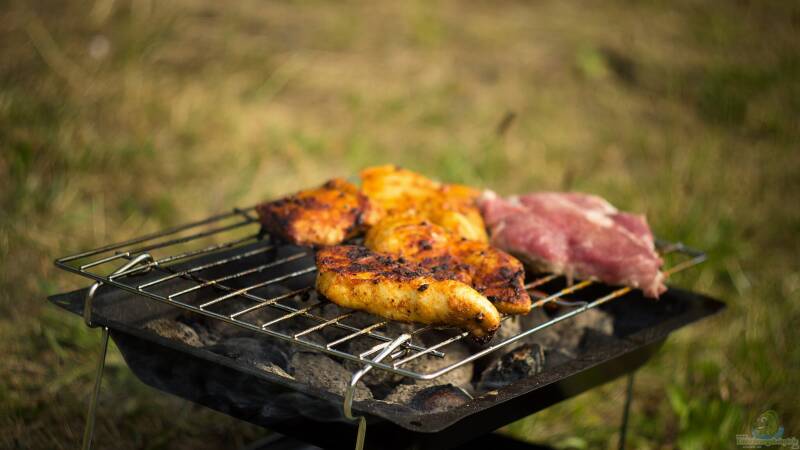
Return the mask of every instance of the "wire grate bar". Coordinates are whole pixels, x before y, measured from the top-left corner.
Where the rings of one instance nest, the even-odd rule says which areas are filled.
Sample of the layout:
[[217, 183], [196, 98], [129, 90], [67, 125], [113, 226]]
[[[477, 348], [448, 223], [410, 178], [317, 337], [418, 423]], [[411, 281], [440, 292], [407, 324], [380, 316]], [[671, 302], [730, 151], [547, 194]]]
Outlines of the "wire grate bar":
[[323, 302], [318, 302], [303, 308], [294, 310], [290, 313], [267, 322], [261, 325], [262, 328], [265, 329], [275, 324], [296, 316], [300, 315], [305, 314], [309, 311], [317, 307], [322, 306]]
[[192, 273], [223, 265], [267, 252], [275, 248], [272, 245], [268, 246], [246, 252], [235, 256], [210, 263], [197, 266], [178, 272], [173, 273], [167, 276], [140, 285], [139, 288], [142, 289], [171, 280], [172, 279], [185, 276]]
[[564, 296], [578, 291], [593, 284], [593, 280], [585, 280], [578, 283], [568, 287], [556, 293], [539, 300], [538, 300], [532, 304], [532, 308], [537, 308], [554, 301]]
[[215, 251], [234, 247], [237, 245], [245, 243], [252, 240], [256, 240], [259, 235], [257, 234], [252, 234], [241, 238], [219, 244], [215, 244], [204, 248], [187, 252], [181, 254], [173, 255], [158, 259], [155, 261], [155, 265], [158, 265], [192, 257], [198, 256]]
[[211, 236], [216, 234], [234, 229], [252, 223], [252, 220], [245, 220], [233, 224], [200, 232], [192, 235], [173, 239], [162, 242], [141, 247], [134, 250], [130, 250], [129, 253], [136, 254], [147, 252], [169, 246], [188, 242], [205, 237]]
[[559, 277], [559, 275], [555, 274], [550, 274], [550, 275], [542, 277], [531, 282], [531, 283], [524, 285], [524, 289], [529, 290], [547, 283]]
[[317, 325], [311, 327], [294, 334], [293, 337], [297, 338], [321, 329], [332, 324], [336, 323], [353, 315], [353, 312], [347, 312], [349, 313], [342, 314]]
[[445, 346], [449, 344], [460, 340], [469, 335], [469, 332], [463, 332], [450, 338], [433, 345], [422, 351], [413, 354], [394, 363], [393, 362], [393, 367], [398, 367], [403, 364], [410, 361], [420, 357], [433, 351]]
[[316, 271], [316, 267], [313, 266], [303, 269], [278, 277], [262, 282], [251, 285], [231, 292], [204, 303], [199, 306], [200, 309], [204, 309], [212, 305], [216, 304], [233, 297], [239, 296], [249, 291], [270, 285]]
[[[248, 275], [260, 272], [266, 269], [298, 259], [306, 255], [307, 254], [302, 252], [264, 264], [239, 272], [214, 279], [207, 280], [197, 285], [174, 293], [169, 296], [171, 298], [175, 298], [200, 289], [207, 287], [219, 285], [222, 282], [242, 277]], [[312, 267], [315, 271], [316, 267]], [[276, 281], [284, 281], [282, 279]], [[274, 280], [267, 280], [268, 282]]]
[[693, 266], [700, 264], [706, 260], [706, 255], [699, 255], [689, 260], [683, 261], [661, 272], [667, 277], [671, 275], [684, 270]]
[[68, 262], [105, 253], [132, 245], [144, 242], [173, 234], [183, 231], [223, 220], [236, 215], [240, 215], [242, 211], [250, 211], [256, 207], [250, 207], [243, 210], [237, 208], [230, 212], [219, 214], [197, 221], [184, 224], [128, 240], [103, 246], [99, 248], [60, 258], [56, 260], [57, 264], [64, 265]]
[[364, 328], [343, 337], [328, 343], [326, 346], [329, 349], [335, 346], [359, 336], [381, 327], [387, 324], [387, 321], [383, 321], [368, 326]]
[[242, 315], [255, 311], [264, 307], [272, 305], [276, 302], [287, 298], [291, 298], [311, 290], [311, 287], [306, 287], [300, 289], [268, 299], [262, 302], [250, 307], [246, 308], [245, 309], [229, 315], [229, 318], [233, 319]]
[[120, 258], [130, 257], [130, 252], [123, 252], [125, 253], [120, 253], [109, 256], [90, 263], [79, 266], [82, 271], [96, 266], [101, 265]]
[[379, 352], [384, 349], [388, 346], [391, 345], [391, 342], [384, 342], [382, 343], [376, 344], [376, 345], [365, 351], [360, 353], [358, 356], [359, 359], [364, 359], [368, 356], [377, 352]]

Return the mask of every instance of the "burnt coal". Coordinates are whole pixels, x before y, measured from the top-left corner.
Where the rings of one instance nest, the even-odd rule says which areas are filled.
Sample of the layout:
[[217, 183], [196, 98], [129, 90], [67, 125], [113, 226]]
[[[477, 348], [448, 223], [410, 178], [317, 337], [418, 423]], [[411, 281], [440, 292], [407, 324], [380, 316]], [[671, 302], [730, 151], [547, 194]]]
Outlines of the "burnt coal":
[[144, 328], [149, 330], [160, 336], [165, 338], [182, 342], [193, 347], [202, 347], [205, 345], [194, 328], [184, 323], [168, 318], [161, 318], [147, 323]]
[[486, 369], [483, 374], [479, 383], [480, 389], [496, 389], [507, 385], [524, 378], [540, 373], [544, 370], [546, 361], [545, 350], [538, 344], [526, 344], [516, 348], [505, 354]]
[[199, 338], [203, 346], [211, 346], [219, 343], [221, 338], [220, 334], [214, 332], [209, 326], [202, 322], [184, 317], [179, 317], [175, 320], [181, 324], [187, 325], [192, 328]]
[[[327, 356], [317, 353], [298, 352], [292, 356], [291, 363], [296, 380], [303, 383], [344, 396], [352, 376], [351, 372], [335, 361]], [[355, 400], [359, 401], [373, 398], [372, 393], [362, 380], [356, 385]]]
[[[612, 317], [602, 310], [589, 310], [572, 319], [539, 331], [522, 340], [510, 352], [501, 352], [454, 369], [433, 380], [413, 380], [378, 369], [370, 370], [357, 385], [356, 400], [376, 399], [428, 411], [459, 405], [468, 400], [470, 395], [500, 388], [577, 358], [582, 353], [615, 339]], [[172, 319], [158, 319], [146, 324], [146, 328], [166, 338], [180, 341], [248, 364], [258, 369], [340, 395], [344, 395], [352, 375], [361, 365], [348, 360], [342, 361], [273, 339], [266, 338], [217, 321], [206, 321], [200, 318], [180, 316]], [[421, 373], [432, 373], [461, 360], [484, 347], [464, 339], [442, 348], [446, 356], [425, 355], [402, 365], [406, 369]], [[540, 308], [527, 315], [507, 319], [492, 341], [493, 345], [551, 319], [552, 315]], [[353, 332], [330, 326], [304, 335], [303, 339], [322, 344], [341, 338]], [[341, 349], [351, 354], [360, 354], [381, 342], [366, 336], [360, 336], [341, 343]], [[343, 319], [341, 323], [359, 329], [372, 325], [382, 319], [362, 312], [354, 312]], [[271, 328], [290, 335], [319, 323], [304, 319], [278, 322]], [[391, 322], [374, 330], [390, 337], [413, 331], [416, 327], [409, 324]], [[416, 344], [431, 345], [453, 336], [445, 329], [413, 337]], [[257, 323], [270, 321], [285, 313], [267, 308], [254, 310], [248, 320]], [[321, 307], [321, 317], [328, 319], [340, 316], [346, 312], [332, 303]], [[293, 306], [298, 307], [309, 302], [308, 298], [293, 297]], [[283, 293], [276, 290], [271, 295]]]
[[[538, 331], [527, 338], [525, 342], [538, 344], [547, 349], [556, 349], [573, 358], [578, 356], [585, 331], [589, 329], [605, 335], [612, 335], [614, 330], [613, 323], [613, 317], [600, 309], [590, 309], [574, 317]], [[520, 319], [522, 328], [527, 329], [532, 328], [547, 321], [552, 318], [542, 309], [533, 311]], [[561, 310], [558, 314], [564, 314]]]
[[[402, 381], [403, 377], [383, 370], [372, 370], [365, 374], [362, 379], [368, 386], [385, 391], [387, 386], [391, 387]], [[370, 338], [355, 338], [343, 344], [343, 349], [348, 353], [357, 355], [370, 349], [379, 344], [380, 342]], [[411, 325], [399, 323], [389, 323], [386, 327], [379, 331], [388, 336], [397, 336], [413, 329]], [[363, 328], [374, 322], [374, 317], [372, 322], [358, 320], [362, 316], [366, 316], [366, 314], [360, 314], [356, 316], [357, 321], [353, 322], [355, 327]], [[362, 367], [360, 364], [350, 361], [345, 361], [344, 366], [353, 373]], [[375, 356], [376, 353], [370, 356]]]
[[249, 337], [233, 337], [225, 340], [217, 344], [207, 347], [207, 350], [237, 360], [243, 361], [262, 370], [287, 378], [294, 378], [288, 373], [289, 365], [288, 349], [283, 345], [272, 340], [260, 339]]
[[[420, 357], [407, 363], [402, 367], [415, 371], [425, 373], [430, 373], [436, 371], [453, 364], [469, 356], [470, 352], [468, 346], [460, 341], [446, 347], [444, 357], [428, 356]], [[445, 384], [450, 384], [464, 388], [469, 388], [473, 375], [473, 363], [467, 363], [440, 376], [433, 380], [415, 380], [415, 383], [423, 386], [431, 386]]]
[[383, 399], [383, 401], [407, 405], [409, 404], [416, 394], [425, 389], [428, 388], [424, 386], [415, 384], [399, 384], [387, 395]]
[[583, 351], [592, 352], [599, 348], [605, 347], [607, 348], [612, 346], [615, 347], [620, 345], [621, 339], [616, 337], [591, 328], [585, 329], [580, 343], [580, 347]]
[[[414, 386], [416, 391], [432, 386], [446, 384], [452, 384], [467, 390], [472, 391], [472, 381], [474, 370], [471, 362], [450, 371], [433, 380], [414, 380], [382, 370], [376, 369], [372, 370], [365, 375], [362, 380], [369, 386], [376, 398], [386, 398], [397, 389], [410, 389], [403, 386]], [[430, 355], [425, 355], [404, 364], [403, 368], [416, 372], [431, 373], [457, 362], [469, 355], [469, 348], [464, 344], [460, 342], [447, 346], [445, 355], [441, 357]], [[346, 361], [345, 367], [352, 371], [359, 369], [358, 365]]]
[[426, 388], [415, 394], [408, 405], [415, 410], [426, 412], [435, 412], [454, 408], [462, 405], [472, 399], [464, 390], [449, 384], [447, 385], [439, 385]]

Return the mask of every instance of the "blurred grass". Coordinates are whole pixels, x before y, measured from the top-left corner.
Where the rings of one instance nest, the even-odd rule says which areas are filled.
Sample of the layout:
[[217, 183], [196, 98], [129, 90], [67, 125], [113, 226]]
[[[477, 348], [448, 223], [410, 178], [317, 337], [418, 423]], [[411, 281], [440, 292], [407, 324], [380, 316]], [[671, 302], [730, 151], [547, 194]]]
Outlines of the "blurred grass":
[[[800, 319], [798, 251], [800, 176], [800, 10], [794, 2], [740, 0], [724, 3], [694, 1], [524, 2], [329, 3], [325, 2], [96, 1], [0, 2], [0, 354], [0, 446], [7, 448], [74, 448], [80, 439], [99, 335], [44, 302], [44, 296], [82, 285], [80, 280], [54, 270], [53, 258], [277, 195], [376, 163], [394, 162], [442, 179], [491, 187], [504, 193], [542, 189], [574, 189], [599, 193], [625, 209], [647, 212], [658, 235], [707, 249], [710, 262], [676, 282], [724, 298], [730, 306], [724, 315], [679, 332], [637, 376], [629, 448], [733, 448], [735, 433], [747, 432], [749, 421], [767, 407], [779, 411], [788, 436], [800, 436], [798, 323]], [[99, 448], [237, 448], [263, 431], [153, 391], [136, 381], [112, 348], [101, 399], [97, 438]], [[565, 448], [614, 447], [624, 388], [620, 380], [506, 427], [512, 435]]]

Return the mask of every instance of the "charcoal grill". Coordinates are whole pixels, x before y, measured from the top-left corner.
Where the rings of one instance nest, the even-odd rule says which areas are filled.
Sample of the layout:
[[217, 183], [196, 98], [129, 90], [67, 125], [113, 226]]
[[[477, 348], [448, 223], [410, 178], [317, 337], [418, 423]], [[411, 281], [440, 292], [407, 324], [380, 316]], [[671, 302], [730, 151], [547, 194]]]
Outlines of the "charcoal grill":
[[[355, 312], [343, 310], [332, 316], [321, 313], [327, 302], [313, 296], [314, 266], [312, 249], [279, 244], [270, 240], [260, 227], [253, 208], [245, 208], [115, 244], [57, 259], [56, 266], [96, 281], [87, 289], [50, 297], [55, 304], [82, 316], [88, 326], [102, 328], [102, 344], [82, 447], [90, 448], [109, 335], [114, 339], [132, 371], [145, 383], [230, 415], [327, 448], [353, 447], [341, 434], [356, 432], [356, 448], [447, 448], [461, 444], [638, 368], [657, 350], [671, 331], [719, 311], [723, 304], [705, 296], [672, 288], [658, 302], [644, 299], [631, 287], [613, 288], [588, 280], [569, 285], [557, 275], [540, 275], [525, 281], [535, 299], [533, 309], [557, 304], [567, 311], [511, 336], [498, 339], [441, 368], [427, 372], [411, 368], [408, 363], [425, 355], [443, 357], [451, 344], [464, 340], [468, 333], [422, 325], [401, 333], [392, 333], [388, 321], [376, 319], [367, 325], [352, 322]], [[357, 381], [374, 368], [415, 380], [433, 380], [461, 366], [519, 342], [540, 331], [597, 307], [615, 316], [615, 340], [596, 344], [590, 353], [562, 365], [475, 398], [464, 405], [443, 411], [424, 413], [378, 400], [354, 401]], [[344, 397], [274, 375], [209, 351], [164, 338], [142, 327], [151, 320], [185, 312], [357, 364]], [[703, 262], [705, 254], [677, 243], [658, 242], [660, 252], [674, 261], [664, 272], [668, 276]], [[375, 343], [362, 352], [348, 351], [345, 344], [356, 338]], [[274, 313], [269, 320], [259, 320], [261, 310]], [[325, 338], [325, 330], [337, 330], [336, 338]], [[311, 422], [318, 431], [311, 435], [305, 431]], [[367, 424], [375, 438], [365, 440]], [[286, 323], [298, 325], [290, 332], [285, 331]]]

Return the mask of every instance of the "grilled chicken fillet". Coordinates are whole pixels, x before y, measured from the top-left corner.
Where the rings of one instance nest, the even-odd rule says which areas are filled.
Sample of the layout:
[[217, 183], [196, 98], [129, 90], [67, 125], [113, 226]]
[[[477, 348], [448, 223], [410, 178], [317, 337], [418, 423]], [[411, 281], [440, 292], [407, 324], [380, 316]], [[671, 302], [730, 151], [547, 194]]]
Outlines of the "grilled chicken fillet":
[[438, 183], [414, 172], [391, 165], [366, 168], [360, 174], [363, 192], [389, 215], [403, 214], [412, 211], [428, 219], [432, 222], [465, 239], [488, 242], [488, 238], [483, 220], [476, 203], [481, 193], [474, 189], [464, 185]]
[[431, 271], [437, 276], [457, 280], [471, 286], [490, 300], [501, 313], [510, 314], [527, 314], [531, 307], [531, 300], [524, 287], [524, 271], [522, 263], [512, 256], [483, 242], [466, 240], [423, 217], [410, 214], [387, 217], [381, 220], [366, 233], [365, 245], [373, 251], [390, 254], [420, 265]]
[[302, 191], [281, 199], [262, 204], [256, 207], [260, 220], [267, 232], [289, 242], [299, 245], [335, 245], [363, 231], [367, 227], [377, 222], [381, 215], [379, 211], [356, 186], [342, 179], [336, 178], [317, 188]]
[[406, 262], [399, 259], [373, 252], [364, 247], [344, 245], [322, 248], [315, 254], [318, 273], [316, 285], [318, 292], [339, 306], [366, 311], [391, 320], [439, 325], [455, 326], [466, 330], [479, 341], [489, 340], [500, 325], [500, 315], [495, 307], [481, 294], [469, 286], [459, 281], [441, 277], [418, 265]]

